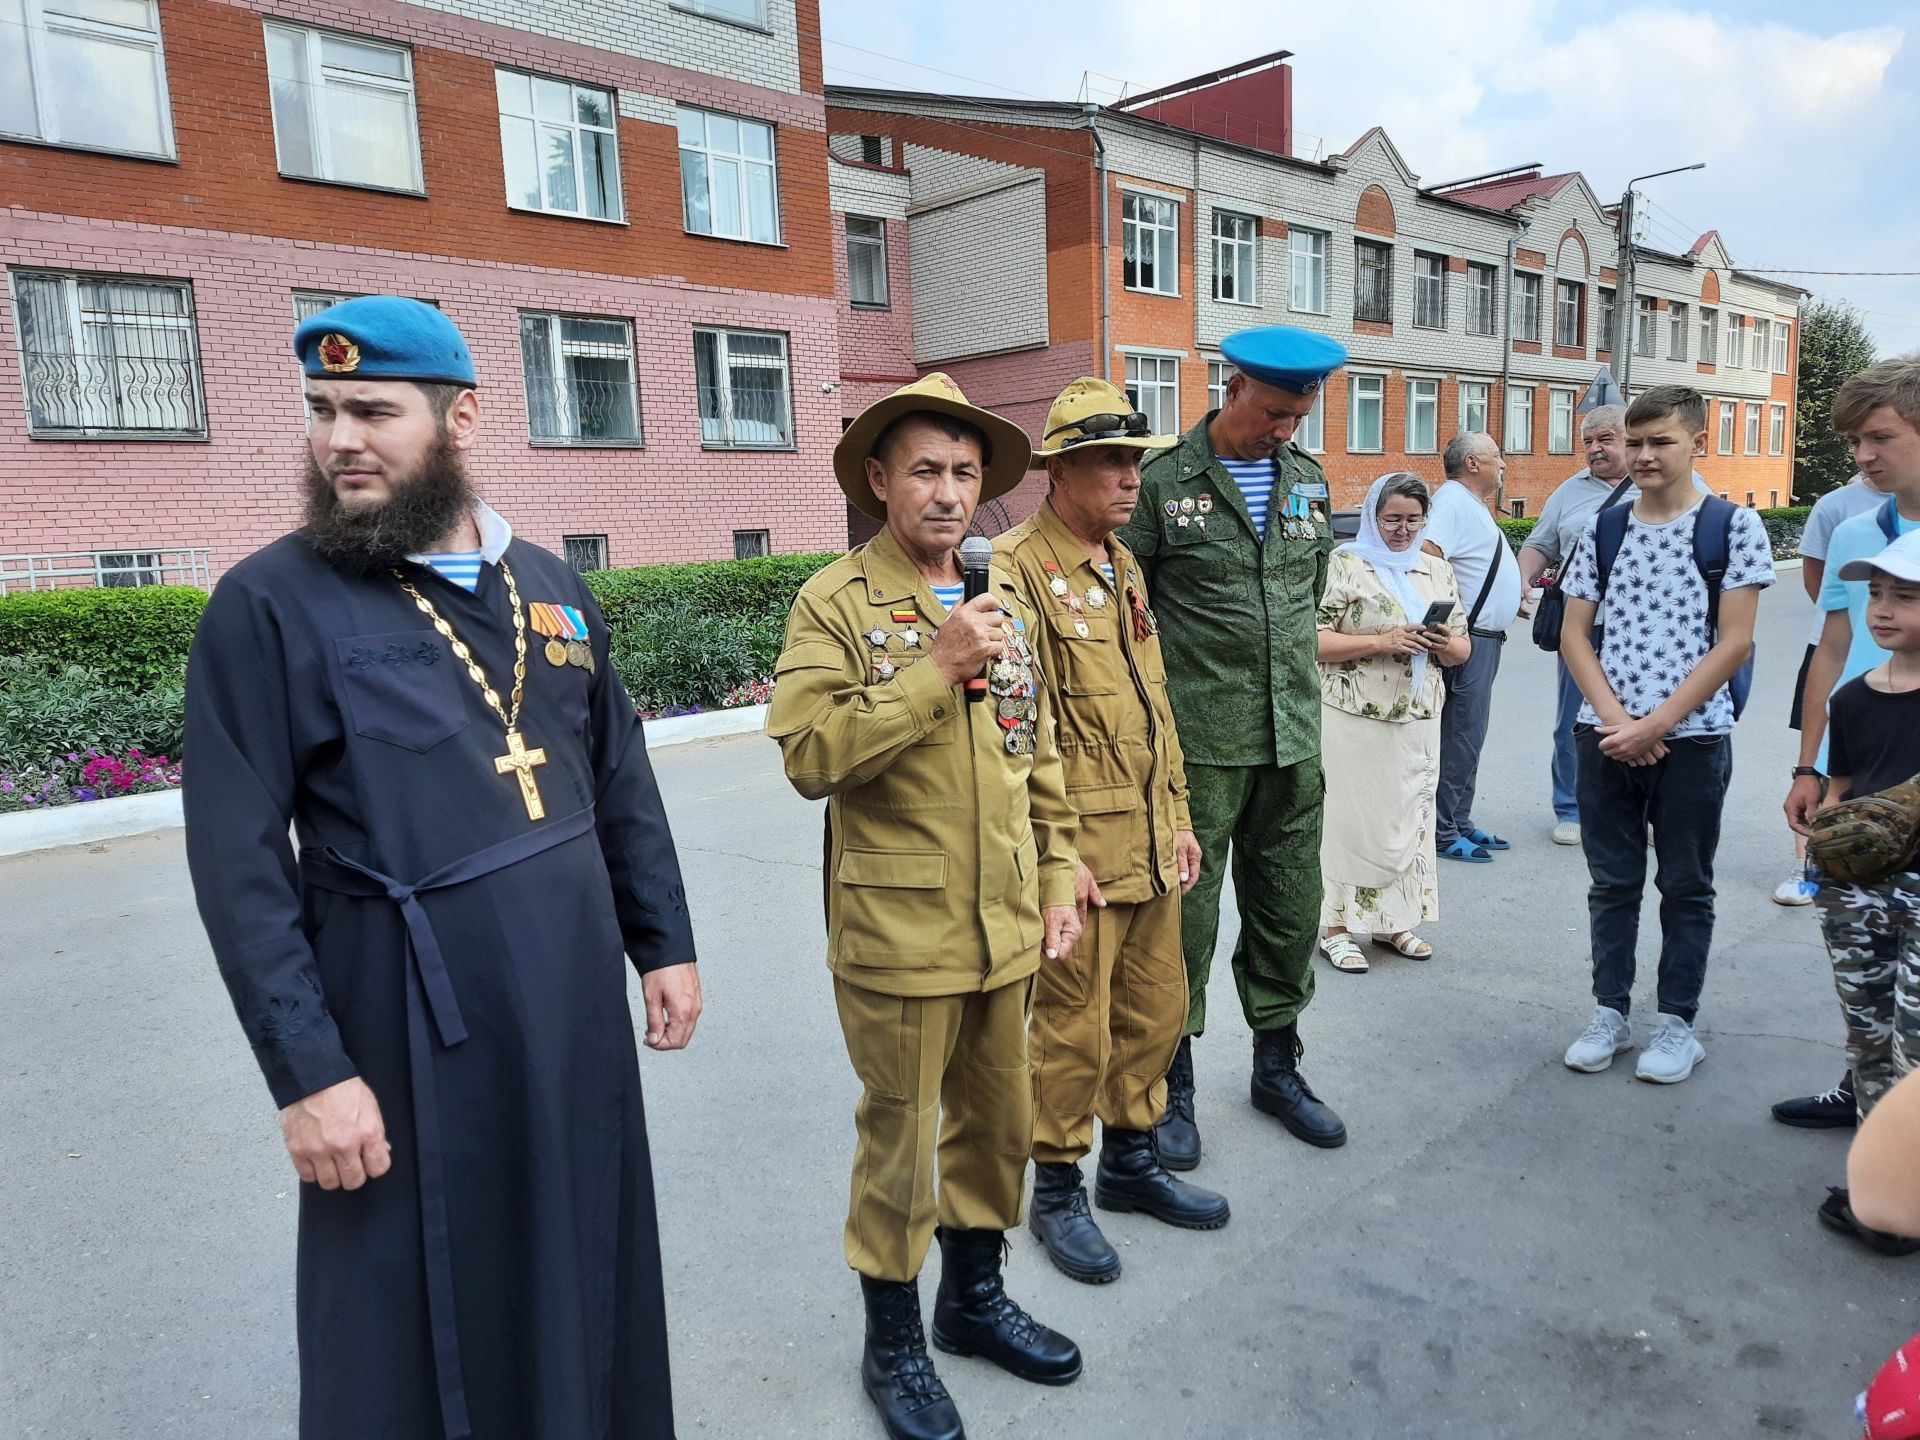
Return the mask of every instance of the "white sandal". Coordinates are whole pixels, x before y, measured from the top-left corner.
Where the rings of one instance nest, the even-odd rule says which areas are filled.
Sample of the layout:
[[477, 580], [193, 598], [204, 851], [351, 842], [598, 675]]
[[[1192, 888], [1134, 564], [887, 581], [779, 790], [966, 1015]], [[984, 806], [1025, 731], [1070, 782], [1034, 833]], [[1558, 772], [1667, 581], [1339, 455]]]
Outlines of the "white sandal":
[[1411, 930], [1404, 930], [1391, 935], [1374, 934], [1371, 938], [1374, 944], [1389, 948], [1410, 959], [1425, 960], [1433, 955], [1433, 947]]
[[1323, 936], [1319, 942], [1320, 948], [1335, 969], [1348, 973], [1367, 973], [1370, 967], [1365, 955], [1354, 942], [1350, 934], [1344, 932], [1336, 936]]

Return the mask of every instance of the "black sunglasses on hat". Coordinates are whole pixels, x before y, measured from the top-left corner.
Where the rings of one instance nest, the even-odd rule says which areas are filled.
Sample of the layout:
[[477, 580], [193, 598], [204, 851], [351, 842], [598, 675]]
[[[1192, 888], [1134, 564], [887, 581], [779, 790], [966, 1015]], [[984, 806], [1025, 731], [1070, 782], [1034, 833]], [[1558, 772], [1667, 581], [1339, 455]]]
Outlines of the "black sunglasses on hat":
[[1096, 414], [1055, 427], [1043, 436], [1043, 443], [1064, 430], [1079, 429], [1082, 433], [1062, 441], [1062, 449], [1076, 444], [1097, 442], [1124, 435], [1133, 438], [1143, 438], [1152, 434], [1151, 421], [1144, 413], [1136, 411], [1130, 414], [1106, 413]]

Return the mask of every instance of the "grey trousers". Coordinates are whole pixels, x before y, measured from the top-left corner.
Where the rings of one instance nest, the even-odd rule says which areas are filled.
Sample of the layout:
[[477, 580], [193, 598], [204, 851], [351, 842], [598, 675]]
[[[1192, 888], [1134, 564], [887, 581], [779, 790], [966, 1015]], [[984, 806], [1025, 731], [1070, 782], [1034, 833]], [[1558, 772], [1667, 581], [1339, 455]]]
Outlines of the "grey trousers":
[[1472, 812], [1481, 753], [1489, 720], [1491, 698], [1505, 639], [1504, 634], [1473, 632], [1469, 659], [1459, 666], [1442, 669], [1446, 696], [1441, 718], [1441, 754], [1436, 807], [1436, 847], [1445, 850], [1456, 838], [1474, 831]]

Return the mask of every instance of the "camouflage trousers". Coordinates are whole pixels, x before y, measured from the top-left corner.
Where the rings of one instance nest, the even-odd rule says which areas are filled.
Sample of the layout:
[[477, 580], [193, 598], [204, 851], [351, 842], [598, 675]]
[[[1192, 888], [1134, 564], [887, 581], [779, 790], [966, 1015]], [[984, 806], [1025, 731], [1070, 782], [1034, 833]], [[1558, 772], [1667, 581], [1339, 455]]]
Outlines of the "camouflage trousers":
[[1844, 885], [1822, 880], [1814, 900], [1842, 1008], [1856, 1096], [1862, 1116], [1920, 1060], [1920, 873], [1904, 872], [1872, 885]]

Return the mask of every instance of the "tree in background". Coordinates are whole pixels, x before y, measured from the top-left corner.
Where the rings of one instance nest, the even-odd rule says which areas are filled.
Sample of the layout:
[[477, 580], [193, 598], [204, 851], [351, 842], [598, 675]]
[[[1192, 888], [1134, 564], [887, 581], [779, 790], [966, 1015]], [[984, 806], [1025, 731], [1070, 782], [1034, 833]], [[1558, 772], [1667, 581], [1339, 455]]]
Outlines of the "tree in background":
[[1875, 346], [1857, 310], [1845, 301], [1821, 301], [1812, 303], [1801, 311], [1797, 408], [1798, 418], [1792, 495], [1802, 505], [1847, 482], [1856, 471], [1846, 439], [1833, 431], [1831, 419], [1833, 398], [1842, 383], [1875, 362]]

